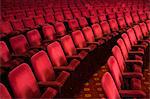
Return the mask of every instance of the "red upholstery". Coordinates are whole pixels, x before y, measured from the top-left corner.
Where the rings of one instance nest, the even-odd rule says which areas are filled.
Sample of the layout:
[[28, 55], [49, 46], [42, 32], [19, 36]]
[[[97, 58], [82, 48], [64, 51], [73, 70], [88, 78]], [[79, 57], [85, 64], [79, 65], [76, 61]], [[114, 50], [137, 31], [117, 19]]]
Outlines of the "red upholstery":
[[57, 77], [54, 72], [53, 67], [46, 52], [44, 51], [40, 51], [31, 57], [31, 61], [33, 68], [33, 69], [38, 80], [39, 81], [41, 81], [38, 83], [44, 86], [49, 86], [58, 87], [62, 87], [65, 82], [68, 78], [70, 74], [69, 73], [64, 71], [60, 73], [61, 74]]
[[25, 32], [26, 30], [24, 26], [22, 21], [20, 20], [14, 20], [12, 21], [11, 21], [13, 28], [15, 31]]
[[134, 23], [138, 24], [140, 20], [138, 15], [136, 14], [132, 16]]
[[56, 22], [55, 25], [56, 32], [59, 36], [63, 36], [68, 33], [66, 33], [66, 28], [64, 24], [61, 22]]
[[67, 35], [63, 37], [59, 40], [61, 40], [61, 44], [63, 48], [65, 53], [66, 53], [67, 57], [74, 58], [82, 60], [87, 56], [87, 52], [83, 51], [81, 51], [78, 53], [76, 48], [75, 47], [75, 46], [71, 37], [72, 36]]
[[44, 16], [46, 24], [47, 23], [55, 23], [55, 19], [53, 15], [49, 14]]
[[5, 84], [4, 86], [1, 82], [0, 85], [0, 92], [1, 94], [0, 95], [1, 99], [12, 99], [12, 98], [9, 93], [6, 87], [5, 88]]
[[107, 19], [105, 14], [98, 16], [99, 20], [102, 21], [106, 21]]
[[[39, 87], [37, 83], [33, 73], [28, 64], [24, 63], [18, 66], [13, 70], [10, 72], [9, 73], [8, 77], [11, 88], [15, 96], [15, 98], [37, 98], [42, 96], [42, 95], [40, 91]], [[56, 94], [57, 93], [56, 90], [52, 89], [54, 90], [51, 92], [55, 94], [49, 94], [48, 98], [53, 98]]]
[[150, 20], [147, 20], [146, 23], [149, 33], [150, 31]]
[[35, 15], [35, 13], [33, 9], [29, 9], [27, 10], [26, 11], [27, 17], [34, 17]]
[[76, 19], [72, 19], [68, 21], [69, 28], [73, 31], [74, 31], [78, 29], [79, 29], [79, 24], [77, 20]]
[[128, 26], [131, 27], [133, 25], [133, 21], [131, 16], [129, 15], [125, 15], [125, 19]]
[[72, 37], [75, 44], [77, 48], [86, 49], [88, 51], [93, 51], [96, 47], [96, 45], [90, 45], [88, 46], [84, 37], [81, 31], [80, 30], [76, 30], [78, 31], [72, 32]]
[[54, 27], [51, 25], [46, 25], [42, 27], [43, 34], [45, 39], [48, 40], [52, 41], [56, 39], [56, 35], [55, 37], [56, 33]]
[[64, 12], [64, 16], [66, 20], [68, 20], [73, 19], [73, 15], [72, 15], [71, 11], [67, 11], [69, 10], [65, 11]]
[[114, 81], [110, 74], [111, 73], [106, 72], [103, 76], [101, 81], [103, 90], [104, 90], [105, 94], [107, 98], [116, 99], [121, 99], [121, 98], [118, 91]]
[[88, 24], [88, 23], [85, 17], [82, 17], [78, 18], [79, 23], [82, 28], [89, 25]]
[[7, 68], [14, 68], [12, 67], [19, 65], [22, 61], [23, 63], [23, 59], [16, 57], [12, 57], [6, 44], [4, 41], [0, 41], [0, 47], [1, 53], [0, 53], [1, 67], [4, 68], [2, 67]]
[[55, 69], [62, 70], [74, 71], [76, 69], [80, 62], [78, 60], [74, 59], [69, 63], [68, 63], [63, 51], [63, 49], [62, 49], [60, 44], [56, 41], [52, 43], [47, 46], [48, 54], [51, 60], [53, 65], [54, 65]]
[[111, 19], [110, 21], [109, 19], [109, 24], [111, 29], [112, 29], [113, 32], [115, 32], [119, 30], [117, 22], [115, 19]]
[[36, 25], [44, 25], [45, 24], [45, 20], [44, 20], [43, 16], [35, 16], [34, 19]]
[[144, 22], [139, 24], [141, 28], [142, 32], [145, 38], [146, 37], [149, 35], [148, 32], [149, 30], [147, 28], [145, 23]]
[[91, 24], [99, 23], [99, 20], [97, 16], [90, 16], [90, 20]]
[[64, 17], [62, 12], [55, 12], [55, 16], [54, 14], [56, 20], [61, 22], [64, 21]]
[[118, 21], [118, 23], [121, 29], [125, 29], [126, 27], [126, 23], [123, 17], [121, 17], [117, 19]]
[[26, 28], [28, 28], [33, 29], [39, 27], [37, 26], [36, 26], [32, 18], [25, 18], [24, 17], [23, 22]]
[[107, 34], [111, 34], [111, 31], [109, 25], [107, 21], [102, 21], [100, 24], [103, 31], [103, 33], [107, 35]]

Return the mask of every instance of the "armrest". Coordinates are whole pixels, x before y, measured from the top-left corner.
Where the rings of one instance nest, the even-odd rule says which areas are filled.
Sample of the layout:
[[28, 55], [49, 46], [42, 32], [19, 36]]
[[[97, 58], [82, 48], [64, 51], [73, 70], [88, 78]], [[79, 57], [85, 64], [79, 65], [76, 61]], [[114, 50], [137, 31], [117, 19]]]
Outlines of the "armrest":
[[128, 78], [137, 78], [142, 79], [143, 75], [142, 73], [134, 72], [126, 72], [122, 74], [123, 77]]
[[145, 55], [144, 54], [144, 52], [142, 51], [129, 51], [129, 54], [137, 54], [141, 56]]
[[143, 61], [139, 60], [125, 60], [125, 63], [130, 64], [138, 64], [143, 65]]
[[62, 86], [63, 85], [59, 82], [55, 81], [47, 81], [45, 82], [42, 81], [38, 82], [38, 85], [42, 87], [56, 87], [57, 88]]
[[99, 45], [99, 43], [97, 42], [88, 42], [86, 43], [90, 45], [91, 44]]
[[145, 46], [143, 45], [134, 45], [131, 47], [140, 47], [145, 48]]
[[43, 94], [42, 93], [41, 99], [46, 98], [52, 99], [53, 98], [57, 95], [58, 92], [54, 89], [50, 87], [49, 86]]
[[61, 83], [63, 85], [68, 78], [70, 77], [70, 73], [66, 72], [67, 71], [62, 71], [56, 79], [56, 81]]
[[42, 41], [43, 43], [52, 42], [51, 40], [45, 39], [47, 40]]
[[75, 48], [80, 51], [83, 50], [90, 52], [88, 51], [90, 51], [90, 47], [86, 47], [82, 48]]
[[146, 97], [146, 95], [143, 91], [139, 90], [120, 90], [119, 92], [122, 98], [123, 97], [135, 97], [133, 98], [138, 97]]
[[42, 50], [44, 48], [41, 46], [32, 46], [28, 49], [30, 50], [37, 49]]
[[80, 56], [78, 55], [73, 55], [71, 56], [66, 56], [67, 59], [76, 59], [80, 60]]
[[68, 66], [69, 67], [71, 67], [73, 71], [75, 70], [80, 63], [80, 61], [76, 59], [73, 59]]
[[53, 70], [60, 71], [72, 71], [74, 70], [70, 67], [66, 66], [61, 66], [57, 67], [57, 66], [52, 67], [55, 69]]
[[25, 58], [27, 56], [16, 54], [18, 55], [14, 54], [16, 55], [11, 55], [12, 58]]

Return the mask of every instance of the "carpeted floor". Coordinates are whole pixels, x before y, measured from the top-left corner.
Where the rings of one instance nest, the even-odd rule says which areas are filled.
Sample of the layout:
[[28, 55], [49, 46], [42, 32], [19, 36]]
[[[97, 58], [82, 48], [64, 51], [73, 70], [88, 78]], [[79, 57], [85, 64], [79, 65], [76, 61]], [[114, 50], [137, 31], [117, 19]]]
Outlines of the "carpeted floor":
[[[101, 79], [104, 73], [108, 71], [107, 67], [106, 66], [102, 66], [98, 72], [94, 74], [93, 75], [89, 81], [85, 83], [83, 87], [80, 91], [80, 93], [74, 96], [74, 97], [78, 99], [78, 98], [82, 99], [80, 98], [105, 98], [105, 96], [101, 86]], [[146, 92], [147, 96], [145, 97], [149, 99], [150, 97], [150, 67], [149, 69], [145, 69], [143, 72], [143, 76], [144, 76], [142, 80], [142, 89], [140, 90], [144, 90], [142, 91]]]

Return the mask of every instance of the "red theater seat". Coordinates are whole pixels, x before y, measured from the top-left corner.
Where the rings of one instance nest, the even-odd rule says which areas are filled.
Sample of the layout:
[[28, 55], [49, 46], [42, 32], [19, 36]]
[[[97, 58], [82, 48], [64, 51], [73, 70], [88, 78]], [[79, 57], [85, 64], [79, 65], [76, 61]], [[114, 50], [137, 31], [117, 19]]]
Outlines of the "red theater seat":
[[61, 45], [56, 41], [52, 43], [47, 46], [47, 48], [48, 54], [53, 65], [55, 70], [62, 70], [60, 71], [64, 70], [71, 71], [75, 71], [75, 70], [78, 66], [80, 63], [80, 61], [79, 61], [75, 59], [74, 59], [68, 63], [68, 62], [62, 48], [61, 49]]
[[85, 17], [81, 17], [77, 19], [79, 20], [78, 21], [79, 23], [81, 28], [86, 27], [84, 26], [88, 26], [88, 23]]
[[1, 99], [12, 99], [12, 98], [7, 89], [8, 88], [4, 87], [6, 86], [1, 83], [0, 84], [0, 92], [1, 94], [0, 95]]
[[78, 21], [75, 19], [70, 20], [68, 22], [69, 28], [73, 31], [74, 31], [80, 28], [79, 25]]
[[70, 75], [68, 72], [63, 71], [57, 76], [54, 70], [53, 71], [53, 67], [46, 52], [44, 51], [40, 51], [31, 57], [31, 61], [34, 71], [35, 74], [39, 82], [37, 83], [40, 85], [44, 87], [53, 87], [58, 89], [59, 90], [60, 90], [61, 86], [62, 88], [65, 82], [66, 82]]
[[41, 26], [45, 24], [45, 20], [44, 20], [43, 16], [35, 16], [34, 19], [36, 25], [41, 25]]
[[67, 33], [65, 25], [64, 26], [63, 22], [56, 22], [55, 24], [56, 34], [57, 32], [56, 36], [59, 37], [66, 35]]
[[11, 88], [14, 94], [14, 97], [17, 98], [40, 98], [38, 97], [45, 98], [52, 98], [56, 96], [57, 92], [56, 90], [49, 87], [47, 88], [46, 89], [43, 94], [42, 92], [41, 94], [41, 91], [36, 80], [32, 71], [28, 64], [24, 63], [18, 66], [13, 70], [10, 72], [9, 73], [8, 77]]
[[55, 23], [55, 19], [53, 15], [49, 14], [45, 15], [44, 14], [45, 22], [48, 23], [54, 24]]
[[34, 29], [39, 27], [37, 24], [36, 26], [32, 18], [24, 18], [23, 21], [25, 27], [27, 28]]

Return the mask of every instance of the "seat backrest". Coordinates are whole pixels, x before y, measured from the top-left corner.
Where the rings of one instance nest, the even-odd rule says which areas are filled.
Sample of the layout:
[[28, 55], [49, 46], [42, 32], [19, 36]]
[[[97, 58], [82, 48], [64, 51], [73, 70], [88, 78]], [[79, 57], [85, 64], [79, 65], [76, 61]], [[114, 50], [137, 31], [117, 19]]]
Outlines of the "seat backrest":
[[31, 59], [32, 66], [37, 79], [38, 79], [38, 81], [46, 82], [47, 81], [51, 81], [55, 80], [55, 74], [53, 68], [53, 67], [48, 56], [46, 52], [42, 50], [43, 51], [40, 51], [32, 56]]
[[32, 18], [25, 18], [24, 17], [23, 22], [25, 26], [25, 27], [30, 28], [34, 28], [35, 26], [35, 24]]
[[[150, 31], [150, 20], [147, 20], [146, 23], [148, 31]], [[150, 19], [150, 18], [149, 17], [149, 19]]]
[[106, 21], [107, 19], [105, 14], [101, 15], [98, 16], [100, 22], [101, 21]]
[[82, 48], [87, 46], [86, 41], [81, 31], [79, 30], [75, 30], [77, 31], [72, 32], [72, 38], [76, 46], [76, 47], [81, 48]]
[[51, 25], [45, 25], [42, 27], [42, 31], [45, 39], [50, 40], [55, 40], [56, 38], [55, 34], [56, 36], [56, 33], [54, 27]]
[[62, 22], [64, 21], [64, 17], [62, 12], [55, 12], [55, 16], [54, 14], [56, 20]]
[[1, 92], [0, 97], [2, 99], [12, 99], [12, 98], [4, 84], [0, 83], [0, 94]]
[[110, 21], [109, 19], [109, 24], [113, 32], [118, 31], [119, 30], [117, 21], [115, 20], [117, 19], [111, 19]]
[[119, 66], [121, 73], [123, 73], [125, 69], [125, 65], [123, 56], [121, 51], [119, 47], [117, 45], [113, 47], [112, 50], [113, 55], [116, 59], [119, 65]]
[[0, 55], [0, 60], [2, 65], [10, 60], [11, 57], [10, 54], [9, 50], [5, 42], [4, 41], [0, 41], [0, 52], [1, 50]]
[[103, 76], [101, 81], [103, 90], [104, 90], [106, 97], [110, 99], [121, 99], [120, 95], [119, 94], [118, 90], [112, 77], [110, 74], [111, 73], [106, 72]]
[[27, 32], [27, 38], [29, 42], [30, 46], [40, 46], [41, 44], [41, 39], [42, 41], [41, 36], [38, 30], [36, 29], [32, 30]]
[[147, 18], [146, 14], [144, 13], [143, 13], [139, 14], [139, 16], [141, 21], [145, 21]]
[[135, 32], [135, 34], [138, 40], [144, 39], [143, 38], [142, 32], [139, 25], [135, 25], [133, 28]]
[[123, 80], [121, 72], [117, 61], [114, 56], [110, 56], [107, 62], [107, 65], [113, 78], [115, 83], [116, 83], [117, 89], [120, 90], [121, 88], [122, 83], [123, 85]]
[[13, 29], [17, 31], [18, 30], [23, 30], [24, 28], [23, 22], [20, 20], [15, 20], [11, 21], [13, 28]]
[[124, 32], [121, 36], [127, 48], [128, 52], [131, 50], [131, 45], [128, 35], [125, 33]]
[[90, 14], [88, 10], [86, 8], [85, 10], [81, 10], [82, 16], [85, 17], [90, 17]]
[[85, 17], [81, 17], [77, 19], [79, 20], [78, 21], [80, 25], [82, 28], [89, 25], [88, 24], [88, 23]]
[[96, 38], [100, 38], [103, 37], [103, 33], [101, 28], [99, 24], [95, 23], [97, 24], [93, 24], [92, 26], [93, 32]]
[[68, 22], [69, 28], [73, 31], [77, 30], [78, 28], [79, 30], [79, 24], [77, 20], [75, 19], [70, 20]]
[[86, 40], [86, 41], [90, 42], [94, 42], [95, 40], [93, 32], [91, 28], [92, 27], [86, 26], [88, 27], [85, 27], [82, 29], [84, 36]]
[[71, 56], [75, 54], [77, 54], [77, 52], [73, 41], [70, 35], [67, 35], [63, 37], [59, 40], [61, 40], [61, 44], [63, 48], [65, 53], [67, 54], [65, 55]]
[[141, 28], [142, 32], [144, 36], [148, 36], [148, 30], [145, 23], [144, 22], [139, 24]]
[[129, 15], [125, 15], [125, 18], [127, 25], [131, 27], [133, 25], [133, 21], [131, 16]]
[[97, 16], [91, 16], [89, 17], [90, 19], [90, 23], [92, 24], [99, 23], [99, 20]]
[[16, 67], [16, 68], [9, 72], [8, 77], [11, 88], [14, 94], [15, 98], [36, 98], [40, 97], [41, 94], [35, 78], [33, 73], [31, 69], [28, 64], [24, 63], [22, 63], [22, 64]]
[[44, 20], [43, 16], [35, 16], [34, 19], [36, 25], [41, 25], [45, 24], [45, 20]]
[[2, 33], [11, 34], [9, 33], [13, 32], [13, 28], [12, 28], [10, 23], [8, 21], [0, 23], [0, 30]]
[[140, 20], [138, 15], [136, 14], [134, 15], [132, 15], [133, 21], [137, 24], [138, 24]]
[[118, 23], [121, 29], [127, 28], [126, 27], [126, 23], [123, 17], [118, 17], [120, 18], [117, 18]]
[[123, 40], [124, 39], [119, 38], [117, 41], [117, 43], [121, 50], [124, 58], [125, 59], [129, 58], [128, 57], [128, 53], [127, 48]]
[[64, 16], [66, 20], [74, 19], [73, 18], [73, 16], [70, 10], [68, 11], [64, 11]]
[[108, 14], [108, 19], [116, 19], [116, 17], [115, 13], [110, 13], [112, 14]]
[[74, 12], [73, 10], [73, 15], [75, 18], [79, 18], [82, 17], [81, 12], [79, 10], [75, 10]]
[[62, 23], [64, 22], [56, 22], [55, 25], [56, 33], [57, 33], [62, 36], [66, 34], [66, 28], [64, 24]]
[[41, 15], [45, 14], [44, 13], [43, 9], [35, 9], [35, 12], [37, 16]]
[[44, 16], [46, 24], [47, 23], [55, 23], [55, 19], [53, 15], [49, 14], [50, 15], [46, 15]]
[[136, 36], [133, 29], [131, 28], [127, 30], [127, 33], [129, 37], [131, 44], [132, 45], [138, 44], [137, 43], [137, 41]]
[[[10, 38], [9, 41], [13, 50], [15, 54], [23, 54], [29, 49], [29, 45], [25, 36], [21, 34]], [[17, 41], [17, 45], [16, 43]]]
[[52, 43], [47, 46], [47, 48], [48, 54], [53, 65], [59, 67], [59, 66], [63, 66], [67, 65], [67, 60], [64, 53], [62, 48], [60, 44], [56, 41]]
[[107, 21], [102, 21], [100, 24], [104, 34], [110, 34], [111, 32], [110, 27]]

